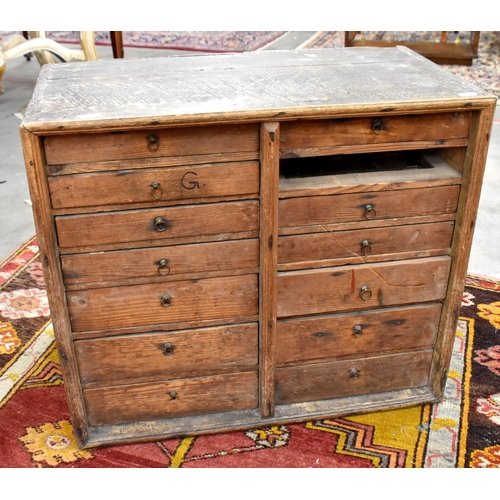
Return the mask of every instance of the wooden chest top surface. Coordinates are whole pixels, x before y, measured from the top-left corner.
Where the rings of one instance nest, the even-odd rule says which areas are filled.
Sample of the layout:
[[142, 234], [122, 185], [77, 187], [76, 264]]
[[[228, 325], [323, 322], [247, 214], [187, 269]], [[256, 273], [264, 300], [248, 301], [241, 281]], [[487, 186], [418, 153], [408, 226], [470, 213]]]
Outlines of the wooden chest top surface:
[[356, 110], [358, 114], [366, 107], [366, 112], [400, 112], [412, 105], [450, 101], [450, 106], [470, 107], [472, 101], [492, 99], [481, 90], [405, 47], [387, 48], [359, 47], [353, 48], [283, 51], [269, 51], [239, 54], [220, 54], [199, 56], [97, 61], [47, 65], [42, 68], [33, 97], [26, 112], [23, 127], [35, 133], [60, 133], [90, 130], [114, 130], [125, 127], [132, 128], [199, 123], [227, 122], [236, 120], [257, 121], [267, 119], [284, 120], [324, 115], [346, 115]]

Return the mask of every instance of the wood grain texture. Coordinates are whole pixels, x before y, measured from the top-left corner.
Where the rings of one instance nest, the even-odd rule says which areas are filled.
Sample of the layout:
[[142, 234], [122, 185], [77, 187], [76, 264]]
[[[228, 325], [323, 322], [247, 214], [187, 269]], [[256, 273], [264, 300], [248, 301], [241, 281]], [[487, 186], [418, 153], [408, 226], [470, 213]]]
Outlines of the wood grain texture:
[[284, 51], [265, 51], [256, 53], [213, 55], [184, 58], [159, 58], [140, 60], [98, 61], [73, 65], [53, 65], [42, 68], [38, 85], [24, 119], [24, 126], [33, 132], [58, 133], [88, 129], [113, 130], [127, 128], [161, 127], [168, 124], [210, 123], [251, 120], [257, 121], [314, 117], [325, 115], [354, 115], [369, 113], [397, 114], [406, 111], [430, 109], [435, 112], [453, 109], [457, 111], [483, 104], [486, 93], [403, 47], [382, 49], [362, 48]]
[[[280, 273], [278, 277], [278, 318], [345, 311], [351, 311], [398, 305], [435, 301], [443, 299], [446, 293], [451, 260], [445, 256], [426, 259], [359, 265]], [[370, 290], [362, 296], [367, 300], [361, 298], [363, 285]]]
[[159, 205], [166, 201], [209, 199], [215, 197], [250, 195], [257, 197], [259, 192], [259, 162], [236, 162], [224, 164], [191, 166], [171, 168], [122, 171], [114, 173], [86, 174], [50, 177], [49, 184], [53, 209], [114, 205], [119, 205], [150, 202]]
[[372, 221], [384, 219], [399, 218], [439, 214], [450, 214], [456, 211], [460, 186], [445, 186], [439, 187], [416, 189], [411, 189], [403, 191], [390, 191], [293, 198], [279, 200], [279, 227], [284, 228], [297, 226], [318, 225], [335, 223], [350, 222]]
[[[135, 210], [86, 215], [63, 216], [55, 218], [60, 248], [88, 247], [94, 245], [104, 245], [135, 242], [137, 246], [141, 242], [155, 240], [164, 244], [168, 244], [168, 240], [183, 237], [258, 230], [259, 226], [259, 203], [255, 201], [245, 201], [214, 204], [205, 204], [153, 209]], [[155, 221], [160, 217], [164, 221], [160, 226], [160, 232]]]
[[404, 307], [338, 315], [326, 315], [277, 321], [276, 360], [278, 366], [323, 361], [335, 358], [350, 357], [355, 358], [363, 356], [380, 354], [384, 352], [410, 350], [433, 347], [437, 334], [441, 310], [441, 303]]
[[258, 406], [258, 375], [255, 371], [167, 381], [146, 384], [124, 385], [105, 388], [88, 389], [84, 391], [85, 402], [88, 410], [89, 425], [105, 425], [159, 418], [206, 414], [254, 408]]
[[312, 401], [373, 393], [380, 393], [426, 386], [429, 379], [429, 371], [433, 350], [423, 350], [408, 353], [380, 356], [289, 367], [278, 368], [276, 372], [276, 404], [285, 404]]
[[260, 214], [260, 262], [259, 285], [260, 363], [260, 389], [259, 404], [263, 417], [271, 417], [274, 413], [274, 382], [275, 360], [275, 347], [277, 308], [278, 220], [279, 157], [279, 149], [280, 129], [278, 123], [264, 123], [261, 127], [261, 191], [260, 196], [262, 207]]
[[[172, 322], [204, 320], [251, 316], [258, 313], [258, 288], [256, 275], [244, 275], [167, 283], [104, 288], [67, 292], [67, 299], [71, 324], [74, 332], [103, 330], [136, 326], [159, 325]], [[169, 301], [166, 305], [162, 299], [167, 293]]]
[[163, 332], [77, 341], [75, 346], [83, 387], [110, 385], [137, 382], [153, 382], [159, 379], [183, 378], [239, 371], [258, 370], [258, 324], [248, 324], [179, 331], [167, 333]]

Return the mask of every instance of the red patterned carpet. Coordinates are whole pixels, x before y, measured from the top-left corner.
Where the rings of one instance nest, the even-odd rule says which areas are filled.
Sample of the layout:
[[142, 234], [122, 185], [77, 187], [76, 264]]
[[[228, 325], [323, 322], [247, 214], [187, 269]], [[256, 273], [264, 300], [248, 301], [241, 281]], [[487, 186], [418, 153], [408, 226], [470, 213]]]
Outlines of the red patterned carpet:
[[76, 447], [69, 416], [44, 286], [36, 239], [32, 238], [0, 266], [0, 466], [14, 468], [180, 468], [500, 468], [500, 283], [487, 278], [469, 276], [464, 295], [452, 362], [443, 403], [382, 412], [206, 436], [197, 436], [133, 445], [116, 446], [82, 451]]

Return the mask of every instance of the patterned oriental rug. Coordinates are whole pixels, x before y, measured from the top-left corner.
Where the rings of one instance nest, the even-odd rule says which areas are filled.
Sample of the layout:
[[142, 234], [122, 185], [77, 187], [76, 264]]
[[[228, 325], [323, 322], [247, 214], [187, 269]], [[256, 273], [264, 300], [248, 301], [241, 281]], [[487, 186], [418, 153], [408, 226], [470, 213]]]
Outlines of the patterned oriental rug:
[[500, 468], [500, 282], [484, 277], [468, 276], [454, 347], [454, 352], [443, 403], [397, 410], [298, 423], [206, 436], [198, 436], [132, 445], [115, 446], [81, 451], [76, 446], [65, 397], [59, 361], [56, 349], [36, 239], [32, 238], [0, 265], [0, 466], [6, 468], [279, 468]]
[[[481, 31], [478, 50], [478, 57], [471, 66], [449, 65], [442, 66], [448, 70], [462, 77], [471, 83], [495, 95], [500, 98], [500, 32], [493, 32]], [[366, 31], [360, 33], [357, 37], [363, 37], [367, 40], [404, 40], [413, 42], [422, 41], [439, 41], [440, 32], [404, 32]], [[310, 40], [305, 48], [331, 48], [344, 46], [344, 31], [324, 31], [318, 33], [314, 39]], [[470, 42], [470, 32], [448, 32], [448, 43], [457, 43]]]
[[[281, 36], [287, 33], [286, 31], [145, 31], [123, 31], [123, 47], [154, 48], [213, 52], [235, 52], [254, 51], [262, 48], [274, 41]], [[78, 31], [46, 31], [47, 37], [61, 43], [79, 43]], [[110, 33], [103, 31], [95, 31], [95, 45], [111, 45]], [[0, 40], [3, 35], [11, 32], [0, 32]]]

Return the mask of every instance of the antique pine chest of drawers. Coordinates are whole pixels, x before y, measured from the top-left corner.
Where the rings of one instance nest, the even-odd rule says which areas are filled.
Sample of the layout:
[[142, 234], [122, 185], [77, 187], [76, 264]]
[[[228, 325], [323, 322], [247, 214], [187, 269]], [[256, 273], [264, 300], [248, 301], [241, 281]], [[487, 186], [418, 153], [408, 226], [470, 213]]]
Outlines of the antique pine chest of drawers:
[[87, 447], [248, 428], [434, 402], [442, 398], [462, 295], [496, 99], [411, 51], [402, 47], [285, 51], [45, 65], [20, 128], [46, 284], [73, 426], [80, 446]]

